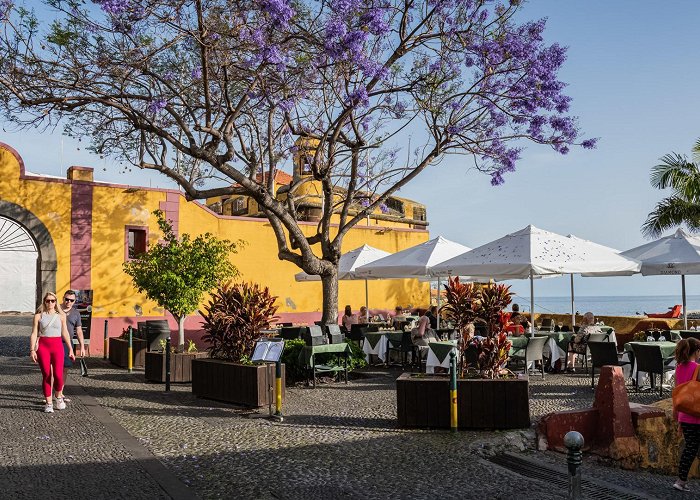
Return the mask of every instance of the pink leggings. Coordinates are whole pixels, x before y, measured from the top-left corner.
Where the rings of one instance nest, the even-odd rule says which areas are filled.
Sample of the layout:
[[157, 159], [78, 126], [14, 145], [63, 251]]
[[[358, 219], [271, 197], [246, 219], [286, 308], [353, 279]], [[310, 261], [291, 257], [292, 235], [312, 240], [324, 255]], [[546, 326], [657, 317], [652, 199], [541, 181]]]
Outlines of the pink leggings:
[[60, 337], [39, 337], [39, 346], [37, 350], [37, 359], [42, 375], [42, 385], [44, 396], [51, 397], [51, 382], [52, 372], [51, 368], [53, 368], [54, 389], [58, 392], [62, 391], [64, 384], [64, 356], [63, 339]]

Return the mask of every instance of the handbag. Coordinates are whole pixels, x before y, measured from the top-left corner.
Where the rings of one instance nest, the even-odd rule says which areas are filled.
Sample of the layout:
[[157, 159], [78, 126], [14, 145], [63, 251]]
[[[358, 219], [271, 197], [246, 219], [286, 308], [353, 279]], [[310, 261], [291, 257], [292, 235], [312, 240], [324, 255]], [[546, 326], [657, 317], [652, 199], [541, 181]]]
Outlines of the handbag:
[[83, 357], [79, 358], [80, 369], [80, 373], [81, 377], [87, 377], [88, 375], [88, 370], [87, 365], [85, 360]]
[[677, 386], [673, 389], [672, 396], [674, 411], [681, 412], [700, 418], [700, 381], [698, 381], [698, 375], [700, 372], [700, 364], [695, 369], [692, 378], [688, 381]]

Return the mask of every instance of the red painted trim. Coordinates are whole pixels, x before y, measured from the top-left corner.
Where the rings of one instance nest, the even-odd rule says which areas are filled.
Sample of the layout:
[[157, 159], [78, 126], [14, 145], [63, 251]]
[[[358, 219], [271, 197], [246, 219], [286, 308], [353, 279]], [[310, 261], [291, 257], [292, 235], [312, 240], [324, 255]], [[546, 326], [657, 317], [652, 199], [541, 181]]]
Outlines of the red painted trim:
[[71, 252], [70, 263], [71, 289], [91, 289], [91, 262], [92, 226], [93, 187], [86, 183], [74, 183], [71, 189], [71, 241], [70, 246]]
[[124, 261], [127, 262], [135, 259], [129, 258], [128, 248], [129, 242], [129, 230], [141, 230], [145, 231], [146, 250], [148, 250], [148, 242], [149, 230], [148, 226], [125, 225], [124, 234]]

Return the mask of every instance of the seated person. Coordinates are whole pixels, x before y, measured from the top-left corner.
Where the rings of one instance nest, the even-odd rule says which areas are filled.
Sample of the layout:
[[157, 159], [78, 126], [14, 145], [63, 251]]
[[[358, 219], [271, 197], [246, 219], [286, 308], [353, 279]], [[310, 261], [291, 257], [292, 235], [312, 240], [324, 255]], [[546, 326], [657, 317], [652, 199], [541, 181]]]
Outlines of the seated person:
[[425, 313], [423, 313], [418, 320], [418, 325], [411, 332], [411, 338], [414, 345], [421, 346], [428, 346], [429, 342], [437, 340], [433, 331], [430, 327], [430, 323], [429, 319]]
[[426, 315], [429, 319], [430, 323], [430, 327], [434, 330], [438, 329], [437, 328], [437, 306], [431, 306], [426, 314]]
[[395, 309], [395, 313], [392, 319], [392, 324], [394, 329], [399, 330], [400, 328], [399, 329], [400, 325], [398, 324], [404, 320], [400, 318], [403, 316], [403, 308], [400, 306], [396, 306]]
[[366, 306], [361, 306], [359, 315], [357, 319], [357, 322], [361, 324], [366, 324], [370, 322], [368, 311]]
[[584, 315], [577, 333], [573, 336], [569, 345], [569, 351], [568, 365], [573, 367], [574, 359], [577, 354], [586, 354], [587, 346], [586, 344], [589, 338], [592, 333], [602, 333], [601, 329], [595, 325], [595, 317], [592, 312], [586, 312]]
[[357, 317], [352, 313], [352, 309], [350, 305], [346, 305], [345, 308], [344, 314], [341, 320], [341, 324], [348, 332], [351, 330], [351, 326], [358, 323]]

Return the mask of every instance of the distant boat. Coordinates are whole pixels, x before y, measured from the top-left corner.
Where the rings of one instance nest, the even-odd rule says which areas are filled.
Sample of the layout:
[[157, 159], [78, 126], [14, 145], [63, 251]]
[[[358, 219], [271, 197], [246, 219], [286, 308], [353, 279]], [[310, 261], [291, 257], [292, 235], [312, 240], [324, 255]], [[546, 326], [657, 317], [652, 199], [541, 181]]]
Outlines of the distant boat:
[[680, 318], [682, 311], [682, 305], [677, 304], [670, 308], [668, 312], [664, 313], [644, 313], [650, 318]]

